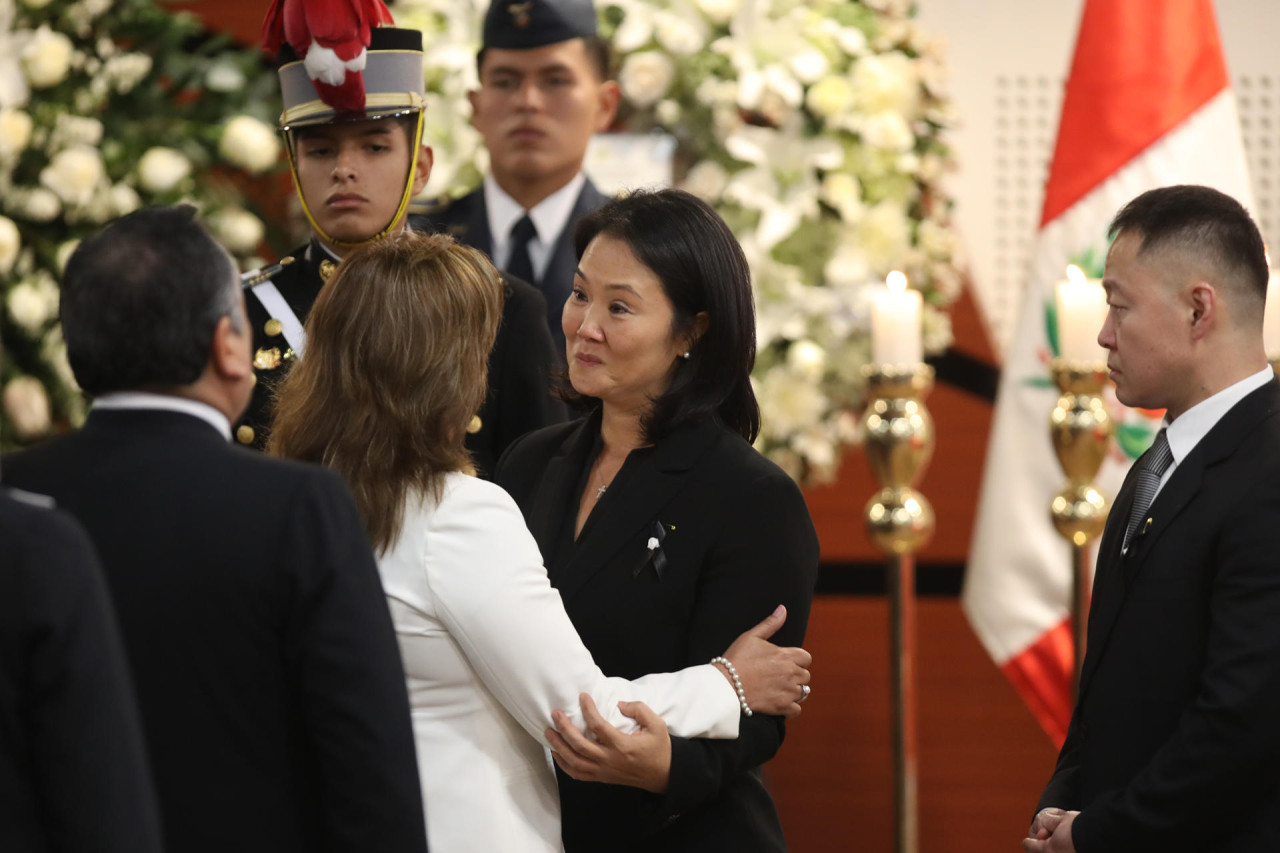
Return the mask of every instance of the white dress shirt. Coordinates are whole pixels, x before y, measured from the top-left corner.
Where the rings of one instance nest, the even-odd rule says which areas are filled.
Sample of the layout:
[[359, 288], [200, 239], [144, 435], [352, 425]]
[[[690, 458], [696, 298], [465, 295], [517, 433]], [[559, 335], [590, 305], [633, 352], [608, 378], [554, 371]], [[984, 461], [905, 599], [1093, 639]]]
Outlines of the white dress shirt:
[[179, 412], [196, 417], [208, 423], [218, 431], [227, 441], [231, 441], [231, 432], [230, 423], [224, 414], [208, 404], [187, 398], [140, 391], [127, 391], [104, 394], [94, 399], [91, 410], [163, 410]]
[[632, 680], [604, 677], [575, 631], [557, 591], [551, 587], [536, 543], [513, 499], [500, 486], [456, 472], [447, 477], [440, 500], [412, 497], [407, 501], [400, 536], [378, 563], [400, 646], [407, 679], [430, 849], [444, 853], [508, 851], [558, 853], [562, 849], [557, 781], [543, 737], [554, 709], [567, 710], [582, 729], [578, 693], [589, 692], [610, 724], [629, 732], [636, 726], [616, 708], [620, 700], [642, 700], [665, 720], [672, 734], [690, 737], [736, 738], [740, 711], [735, 691], [715, 667], [708, 664]]
[[483, 189], [491, 238], [491, 259], [499, 269], [505, 270], [510, 259], [512, 227], [528, 212], [537, 234], [528, 243], [528, 251], [535, 278], [541, 280], [546, 272], [556, 245], [571, 216], [578, 197], [586, 180], [585, 173], [579, 172], [570, 182], [527, 211], [500, 187], [491, 175], [485, 177]]
[[1157, 496], [1178, 466], [1226, 413], [1249, 394], [1266, 384], [1274, 375], [1272, 368], [1268, 366], [1191, 407], [1175, 420], [1166, 424], [1166, 434], [1173, 460], [1163, 475], [1156, 492]]

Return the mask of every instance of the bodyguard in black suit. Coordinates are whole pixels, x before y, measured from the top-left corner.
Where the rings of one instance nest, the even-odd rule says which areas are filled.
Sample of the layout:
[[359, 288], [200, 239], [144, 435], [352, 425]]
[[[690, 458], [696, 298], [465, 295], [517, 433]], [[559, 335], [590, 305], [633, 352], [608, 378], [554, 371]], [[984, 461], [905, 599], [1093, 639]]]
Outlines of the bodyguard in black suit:
[[0, 488], [0, 850], [17, 853], [101, 851], [105, 853], [160, 853], [160, 828], [137, 708], [119, 634], [97, 560], [84, 532], [71, 518], [50, 508], [51, 500]]
[[1126, 405], [1166, 409], [1166, 427], [1125, 479], [1101, 541], [1079, 694], [1067, 738], [1024, 846], [1027, 851], [1193, 851], [1235, 853], [1280, 849], [1280, 519], [1280, 386], [1267, 365], [1260, 331], [1269, 272], [1259, 231], [1239, 203], [1206, 187], [1178, 186], [1151, 191], [1136, 198], [1116, 216], [1104, 283], [1111, 308], [1098, 341], [1107, 347], [1118, 398]]
[[[272, 394], [295, 359], [305, 356], [305, 321], [320, 290], [342, 255], [381, 239], [393, 239], [405, 226], [408, 200], [426, 186], [431, 170], [431, 149], [420, 142], [424, 82], [421, 34], [417, 31], [384, 27], [374, 29], [363, 76], [368, 104], [364, 111], [340, 110], [323, 102], [289, 45], [281, 48], [279, 74], [285, 106], [281, 122], [298, 195], [315, 237], [285, 258], [286, 265], [267, 280], [253, 280], [248, 301], [259, 381], [248, 411], [235, 434], [240, 442], [263, 448], [270, 425]], [[488, 476], [502, 450], [519, 435], [565, 418], [563, 406], [549, 393], [551, 366], [555, 358], [551, 336], [542, 320], [547, 309], [541, 295], [529, 284], [506, 276], [503, 322], [489, 363], [489, 394], [469, 429], [467, 444], [481, 475]], [[370, 346], [402, 346], [406, 342], [370, 341]]]
[[244, 409], [253, 377], [244, 304], [232, 261], [193, 220], [190, 207], [139, 210], [83, 242], [69, 261], [63, 282], [61, 312], [71, 365], [82, 388], [96, 398], [85, 428], [3, 460], [6, 481], [51, 496], [86, 527], [101, 557], [132, 669], [160, 805], [165, 842], [169, 851], [423, 851], [427, 842], [402, 665], [372, 553], [352, 500], [337, 476], [322, 468], [270, 459], [229, 444], [231, 419]]
[[445, 233], [488, 254], [500, 268], [535, 285], [545, 297], [547, 326], [554, 338], [558, 361], [563, 363], [566, 345], [560, 322], [562, 310], [571, 290], [578, 257], [572, 240], [576, 222], [608, 201], [581, 171], [591, 136], [610, 127], [616, 114], [620, 89], [611, 77], [609, 44], [597, 34], [597, 16], [592, 0], [538, 0], [534, 3], [514, 4], [498, 0], [488, 8], [482, 28], [482, 47], [477, 58], [479, 88], [471, 93], [472, 124], [482, 133], [492, 169], [481, 188], [425, 216], [423, 225]]
[[[712, 209], [686, 192], [666, 191], [617, 199], [586, 218], [579, 230], [580, 274], [564, 314], [572, 387], [594, 411], [582, 421], [546, 428], [515, 443], [500, 462], [495, 478], [518, 503], [579, 635], [605, 674], [629, 677], [710, 661], [739, 632], [784, 603], [788, 619], [773, 641], [796, 646], [803, 640], [817, 569], [819, 541], [796, 483], [749, 444], [759, 430], [759, 411], [749, 380], [755, 341], [749, 270], [733, 235]], [[574, 747], [576, 732], [548, 733], [559, 767], [563, 836], [567, 853], [595, 851], [785, 851], [783, 832], [759, 770], [783, 743], [783, 720], [744, 710], [737, 740], [669, 739], [669, 751], [634, 763], [639, 772], [594, 761]], [[666, 729], [645, 729], [666, 744]]]

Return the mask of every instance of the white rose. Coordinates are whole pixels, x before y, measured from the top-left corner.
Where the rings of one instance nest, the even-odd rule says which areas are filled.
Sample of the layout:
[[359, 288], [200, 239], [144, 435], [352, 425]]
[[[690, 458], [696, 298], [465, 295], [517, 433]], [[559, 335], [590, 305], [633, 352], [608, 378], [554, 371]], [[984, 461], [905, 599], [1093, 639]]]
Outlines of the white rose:
[[68, 73], [74, 49], [71, 40], [64, 34], [52, 30], [46, 25], [42, 25], [31, 37], [20, 53], [20, 59], [24, 73], [30, 86], [37, 89], [52, 87], [63, 81]]
[[132, 187], [126, 184], [121, 183], [112, 186], [108, 193], [108, 200], [114, 216], [122, 216], [137, 210], [142, 204], [140, 197]]
[[811, 86], [806, 94], [805, 101], [807, 108], [817, 117], [824, 120], [846, 113], [852, 109], [854, 104], [854, 91], [848, 80], [839, 76], [828, 76]]
[[19, 109], [2, 109], [0, 113], [0, 161], [8, 160], [14, 158], [26, 148], [30, 140], [33, 122], [29, 114]]
[[822, 377], [826, 368], [827, 358], [825, 350], [810, 339], [801, 339], [791, 344], [787, 351], [786, 357], [788, 368], [796, 375], [809, 382], [818, 382]]
[[232, 92], [240, 90], [245, 84], [245, 76], [233, 62], [223, 61], [212, 65], [206, 73], [205, 84], [209, 90], [217, 92]]
[[952, 232], [935, 221], [926, 219], [920, 223], [917, 232], [917, 241], [920, 248], [930, 257], [934, 259], [947, 259], [953, 255], [956, 245], [956, 238]]
[[92, 82], [103, 87], [114, 87], [117, 93], [124, 94], [130, 91], [150, 73], [152, 66], [152, 59], [146, 54], [132, 52], [113, 56], [106, 60], [100, 77]]
[[34, 187], [25, 190], [15, 196], [14, 200], [15, 206], [23, 217], [33, 222], [46, 223], [54, 220], [62, 212], [62, 205], [58, 196], [48, 189], [41, 187]]
[[52, 138], [52, 148], [62, 148], [78, 145], [97, 146], [102, 140], [104, 129], [101, 121], [92, 117], [79, 116], [68, 113], [62, 113], [56, 118]]
[[264, 237], [264, 225], [258, 218], [244, 209], [236, 207], [229, 207], [212, 214], [209, 219], [210, 227], [223, 245], [232, 253], [241, 254], [253, 251], [258, 248]]
[[143, 188], [153, 193], [164, 193], [172, 190], [191, 173], [191, 164], [185, 155], [172, 148], [157, 146], [146, 151], [137, 163], [137, 173]]
[[857, 245], [847, 242], [842, 242], [824, 267], [823, 275], [826, 282], [834, 287], [851, 288], [864, 284], [869, 278], [870, 272], [865, 251]]
[[219, 154], [230, 163], [253, 174], [261, 173], [274, 166], [279, 159], [281, 144], [276, 131], [261, 121], [246, 115], [240, 115], [231, 119], [224, 128], [219, 145]]
[[56, 285], [45, 276], [20, 282], [12, 288], [6, 298], [6, 305], [9, 315], [18, 326], [33, 334], [42, 328], [58, 314], [59, 294]]
[[80, 243], [80, 239], [71, 239], [63, 242], [57, 249], [55, 260], [58, 272], [60, 276], [64, 273], [67, 264]]
[[641, 51], [627, 57], [619, 74], [619, 82], [623, 95], [635, 106], [643, 109], [656, 103], [664, 97], [674, 80], [675, 70], [670, 59], [665, 55], [656, 51]]
[[769, 435], [783, 439], [800, 429], [811, 426], [821, 418], [827, 406], [827, 400], [815, 384], [801, 381], [787, 370], [769, 370], [759, 383], [759, 400], [763, 430]]
[[790, 58], [789, 63], [792, 72], [799, 81], [807, 85], [811, 85], [824, 78], [830, 70], [830, 62], [823, 53], [815, 48], [809, 48], [801, 51]]
[[42, 384], [35, 378], [28, 376], [22, 376], [11, 380], [5, 387], [3, 393], [4, 408], [12, 424], [16, 437], [23, 439], [34, 438], [47, 432], [51, 423], [51, 412], [48, 396]]
[[913, 116], [917, 108], [920, 94], [918, 77], [912, 60], [898, 50], [864, 57], [854, 64], [851, 80], [856, 102], [860, 109], [869, 113], [892, 110], [907, 116]]
[[866, 255], [870, 266], [876, 273], [883, 273], [897, 266], [910, 245], [910, 223], [903, 205], [886, 199], [866, 211], [857, 227], [858, 241]]
[[720, 164], [710, 160], [703, 160], [694, 165], [687, 174], [681, 186], [684, 190], [709, 202], [719, 201], [729, 182], [729, 174]]
[[915, 137], [902, 115], [894, 111], [886, 110], [862, 118], [859, 124], [862, 137], [867, 144], [874, 148], [887, 151], [900, 152], [910, 151], [915, 146]]
[[865, 52], [867, 45], [867, 38], [863, 31], [855, 27], [841, 27], [835, 34], [837, 44], [848, 56], [857, 56]]
[[717, 24], [724, 24], [729, 22], [737, 12], [741, 4], [741, 0], [697, 0], [697, 6], [710, 21]]
[[838, 211], [845, 222], [856, 222], [865, 210], [861, 200], [861, 185], [855, 176], [846, 172], [829, 172], [823, 177], [821, 187], [821, 199]]
[[57, 194], [64, 203], [71, 206], [82, 206], [88, 204], [96, 188], [106, 177], [101, 155], [97, 149], [87, 146], [74, 146], [58, 152], [51, 159], [49, 164], [40, 172], [40, 183]]
[[687, 18], [675, 13], [666, 12], [655, 15], [655, 35], [658, 42], [675, 56], [687, 57], [699, 52], [706, 46], [708, 33], [701, 21], [695, 18]]
[[16, 224], [9, 218], [0, 215], [0, 276], [9, 273], [18, 257], [21, 246], [21, 236]]
[[646, 45], [653, 36], [653, 19], [645, 6], [633, 6], [628, 8], [625, 18], [616, 31], [612, 40], [612, 48], [620, 54], [628, 54]]
[[681, 106], [677, 101], [669, 99], [664, 99], [657, 104], [655, 111], [655, 116], [660, 123], [669, 127], [676, 124], [680, 119], [683, 113]]

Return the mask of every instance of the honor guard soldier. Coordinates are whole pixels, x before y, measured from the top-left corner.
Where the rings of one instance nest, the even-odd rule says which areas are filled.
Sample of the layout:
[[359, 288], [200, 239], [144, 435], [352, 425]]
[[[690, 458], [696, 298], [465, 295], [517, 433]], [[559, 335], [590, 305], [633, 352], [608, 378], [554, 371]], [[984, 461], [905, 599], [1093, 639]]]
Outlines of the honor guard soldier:
[[[424, 96], [424, 61], [421, 32], [387, 26], [368, 28], [363, 73], [339, 69], [346, 77], [333, 85], [311, 79], [311, 73], [332, 84], [334, 77], [314, 70], [313, 57], [325, 58], [327, 49], [289, 19], [291, 4], [285, 3], [282, 15], [274, 5], [263, 28], [266, 47], [276, 49], [284, 109], [280, 121], [295, 188], [313, 235], [309, 243], [291, 252], [280, 264], [244, 277], [254, 338], [254, 363], [258, 380], [250, 408], [234, 433], [238, 442], [262, 448], [270, 422], [273, 392], [294, 360], [305, 356], [305, 320], [319, 292], [344, 254], [378, 240], [393, 238], [405, 228], [410, 199], [426, 186], [432, 163], [432, 150], [421, 143]], [[503, 322], [490, 358], [487, 399], [468, 428], [467, 444], [480, 474], [488, 476], [502, 450], [521, 434], [564, 419], [564, 407], [550, 395], [550, 367], [555, 356], [551, 336], [542, 319], [546, 311], [543, 297], [530, 285], [506, 276]], [[414, 342], [368, 341], [370, 346], [412, 346]], [[334, 49], [340, 61], [344, 59], [342, 46]]]
[[573, 227], [577, 220], [608, 201], [583, 173], [583, 162], [591, 137], [612, 125], [618, 105], [619, 87], [611, 78], [610, 44], [597, 34], [597, 16], [592, 0], [494, 0], [484, 19], [481, 51], [477, 57], [480, 87], [469, 95], [473, 110], [472, 123], [482, 135], [490, 157], [490, 171], [481, 188], [423, 216], [424, 226], [445, 232], [489, 254], [499, 268], [534, 283], [546, 298], [548, 327], [563, 361], [565, 342], [559, 317], [572, 289], [577, 260], [573, 242]]

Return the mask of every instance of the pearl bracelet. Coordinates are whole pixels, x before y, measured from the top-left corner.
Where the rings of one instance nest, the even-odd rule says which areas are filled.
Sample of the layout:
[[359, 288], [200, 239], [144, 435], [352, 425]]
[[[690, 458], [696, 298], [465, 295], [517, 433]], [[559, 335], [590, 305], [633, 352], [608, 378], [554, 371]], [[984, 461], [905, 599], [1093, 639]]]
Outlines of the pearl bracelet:
[[739, 703], [743, 714], [748, 717], [752, 716], [753, 712], [747, 701], [744, 689], [737, 671], [733, 664], [726, 658], [722, 656], [717, 656], [711, 659], [710, 663], [714, 665], [719, 664], [723, 666], [728, 673], [738, 696]]

